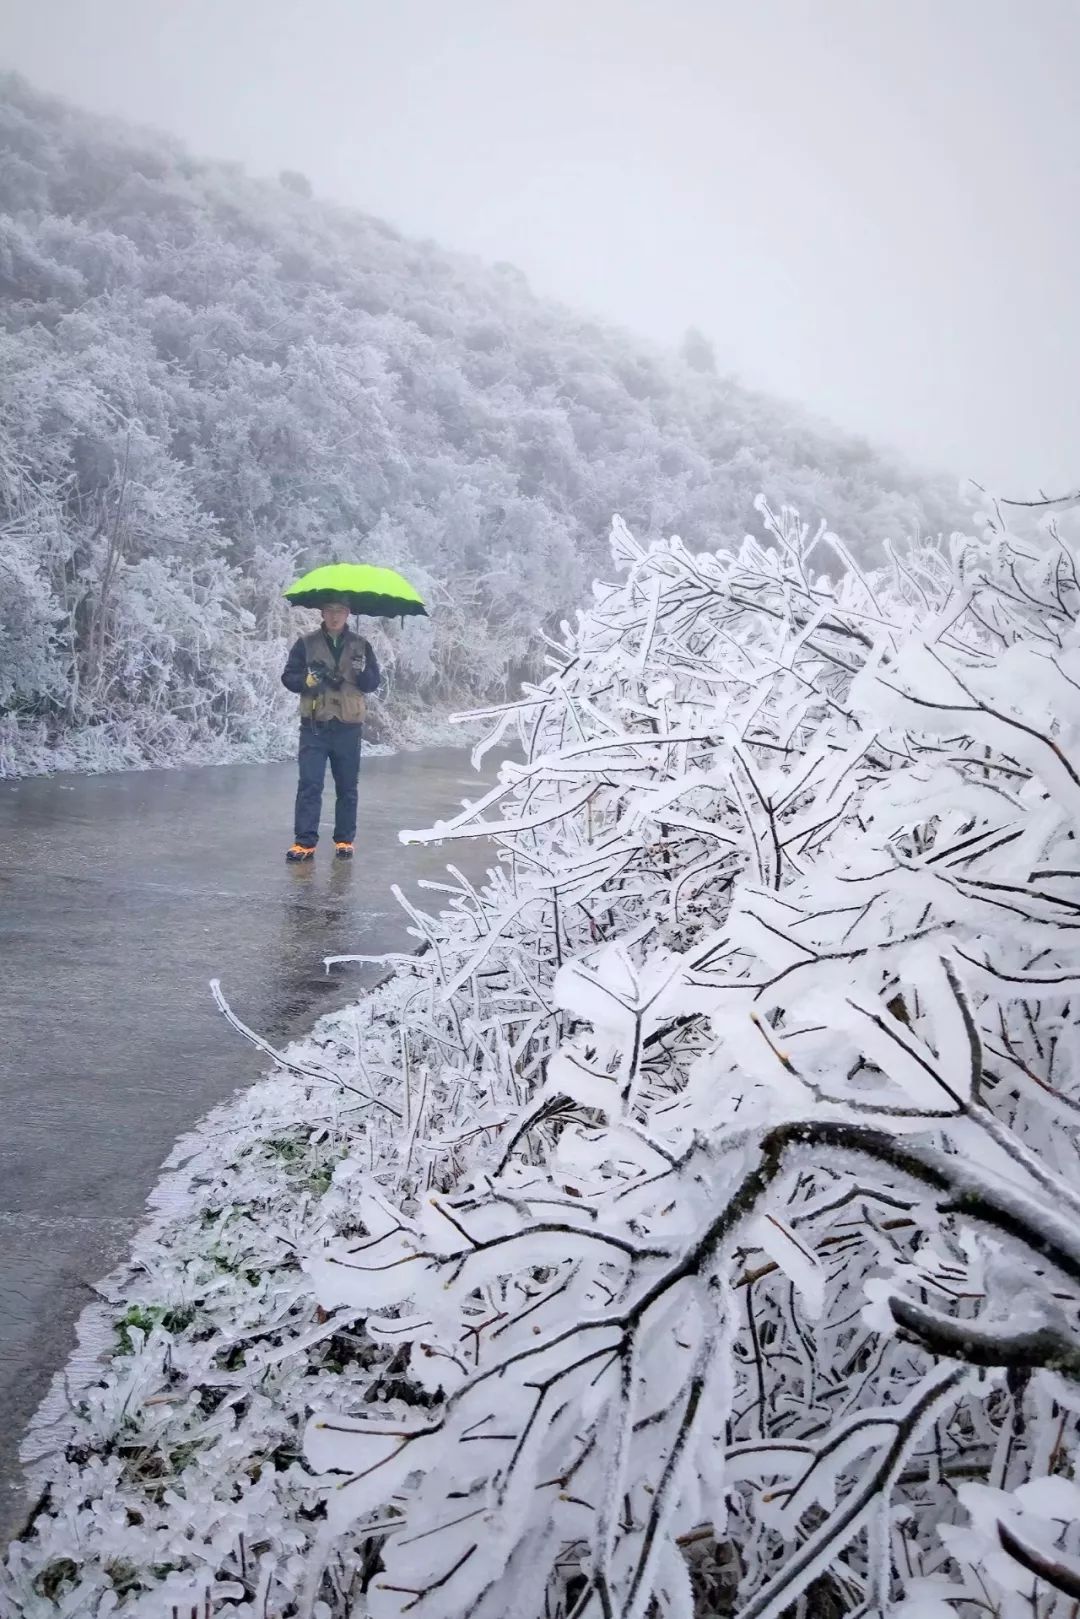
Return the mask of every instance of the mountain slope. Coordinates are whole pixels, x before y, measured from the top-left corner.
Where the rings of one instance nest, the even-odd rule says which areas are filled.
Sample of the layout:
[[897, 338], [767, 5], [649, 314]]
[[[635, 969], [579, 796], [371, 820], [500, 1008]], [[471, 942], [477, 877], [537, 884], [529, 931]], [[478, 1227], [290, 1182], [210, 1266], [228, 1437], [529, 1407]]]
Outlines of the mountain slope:
[[566, 613], [604, 562], [604, 535], [616, 509], [645, 537], [674, 529], [698, 547], [758, 526], [751, 502], [762, 488], [867, 546], [890, 534], [952, 526], [952, 495], [851, 439], [713, 372], [700, 340], [676, 358], [537, 298], [511, 266], [487, 266], [405, 238], [382, 221], [310, 198], [302, 176], [257, 182], [233, 166], [195, 161], [177, 142], [77, 111], [10, 76], [0, 79], [0, 667], [0, 771], [25, 767], [28, 746], [68, 740], [70, 757], [135, 761], [274, 747], [283, 717], [274, 672], [289, 621], [278, 596], [291, 571], [316, 561], [361, 554], [405, 569], [429, 596], [433, 624], [379, 635], [396, 691], [430, 703], [488, 693], [526, 668], [539, 626]]

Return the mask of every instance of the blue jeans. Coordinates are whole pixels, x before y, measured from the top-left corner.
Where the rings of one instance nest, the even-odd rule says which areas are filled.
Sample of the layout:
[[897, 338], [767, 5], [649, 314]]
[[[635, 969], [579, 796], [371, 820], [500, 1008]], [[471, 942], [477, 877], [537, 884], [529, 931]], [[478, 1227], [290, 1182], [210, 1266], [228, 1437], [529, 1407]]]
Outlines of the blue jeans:
[[294, 826], [296, 843], [308, 847], [317, 845], [326, 763], [330, 764], [336, 793], [334, 842], [353, 842], [356, 833], [359, 771], [361, 752], [362, 726], [334, 720], [317, 723], [305, 720], [301, 722], [299, 750], [299, 783], [296, 797]]

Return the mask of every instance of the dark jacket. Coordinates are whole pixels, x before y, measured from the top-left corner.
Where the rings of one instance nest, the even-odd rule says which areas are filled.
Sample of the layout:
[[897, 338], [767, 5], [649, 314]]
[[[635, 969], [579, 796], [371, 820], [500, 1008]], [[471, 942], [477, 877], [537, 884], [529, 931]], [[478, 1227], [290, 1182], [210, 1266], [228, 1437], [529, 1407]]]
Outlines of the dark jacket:
[[[343, 674], [347, 687], [354, 692], [369, 693], [378, 689], [381, 677], [374, 651], [367, 641], [346, 628], [336, 647], [324, 628], [297, 639], [291, 649], [281, 678], [284, 686], [301, 697], [301, 709], [303, 718], [329, 718], [341, 708], [340, 694], [329, 690], [313, 695], [305, 681], [310, 668], [316, 673]], [[348, 704], [349, 710], [362, 714], [362, 703]]]

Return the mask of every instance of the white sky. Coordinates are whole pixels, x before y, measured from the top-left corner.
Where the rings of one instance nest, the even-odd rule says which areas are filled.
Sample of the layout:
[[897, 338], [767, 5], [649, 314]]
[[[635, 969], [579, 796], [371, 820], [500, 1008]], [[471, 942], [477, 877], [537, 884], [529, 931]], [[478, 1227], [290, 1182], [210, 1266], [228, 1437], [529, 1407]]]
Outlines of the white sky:
[[300, 168], [322, 194], [353, 203], [451, 247], [519, 264], [535, 288], [669, 342], [694, 322], [712, 337], [725, 366], [918, 459], [1017, 494], [1080, 480], [1080, 0], [496, 0], [0, 0], [0, 63], [82, 104], [171, 130], [202, 154], [238, 159], [255, 173]]

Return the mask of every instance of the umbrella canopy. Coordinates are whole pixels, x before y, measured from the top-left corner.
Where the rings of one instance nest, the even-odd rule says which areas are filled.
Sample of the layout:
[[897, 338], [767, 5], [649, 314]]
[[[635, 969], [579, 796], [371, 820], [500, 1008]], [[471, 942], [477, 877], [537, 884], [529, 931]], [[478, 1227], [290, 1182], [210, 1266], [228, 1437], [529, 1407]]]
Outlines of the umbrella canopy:
[[341, 601], [348, 605], [350, 612], [378, 617], [394, 618], [426, 614], [426, 609], [418, 592], [403, 576], [391, 569], [361, 564], [342, 563], [322, 566], [306, 573], [283, 593], [294, 606], [321, 607], [328, 602]]

